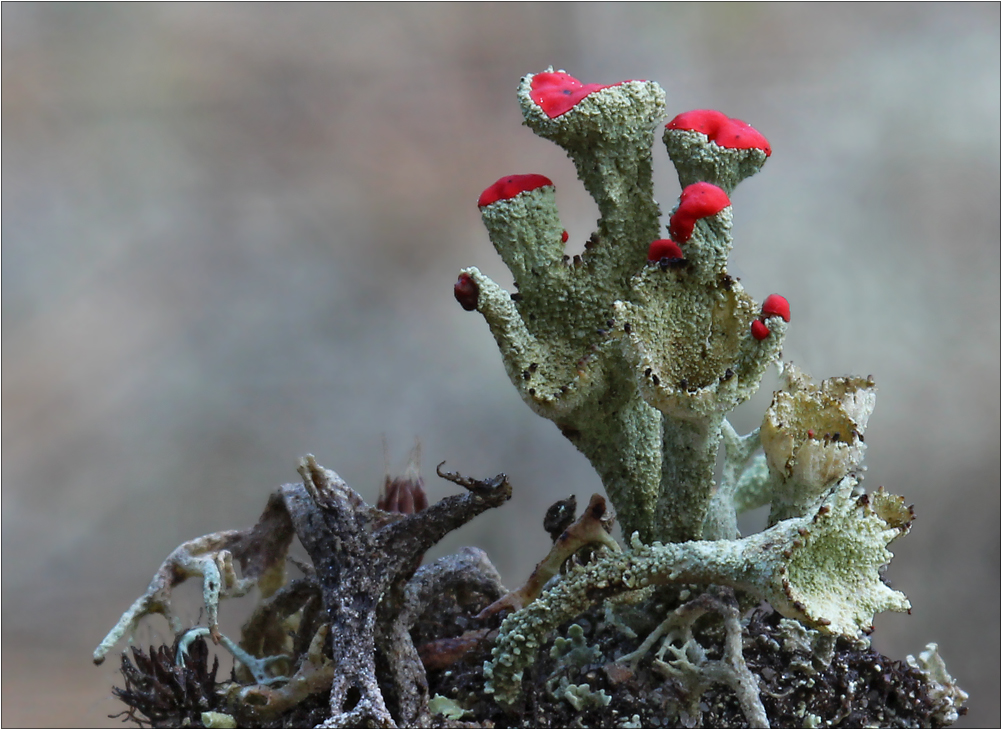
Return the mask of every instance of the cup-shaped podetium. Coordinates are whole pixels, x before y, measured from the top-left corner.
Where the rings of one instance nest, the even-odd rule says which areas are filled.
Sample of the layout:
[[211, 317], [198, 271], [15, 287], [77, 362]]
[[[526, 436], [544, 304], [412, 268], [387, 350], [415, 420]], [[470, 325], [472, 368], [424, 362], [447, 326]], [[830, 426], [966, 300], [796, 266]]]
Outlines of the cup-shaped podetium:
[[694, 110], [677, 116], [666, 125], [663, 140], [677, 171], [681, 186], [686, 186], [702, 181], [713, 183], [729, 193], [744, 179], [758, 172], [771, 153], [771, 146], [765, 137], [750, 125], [714, 110]]

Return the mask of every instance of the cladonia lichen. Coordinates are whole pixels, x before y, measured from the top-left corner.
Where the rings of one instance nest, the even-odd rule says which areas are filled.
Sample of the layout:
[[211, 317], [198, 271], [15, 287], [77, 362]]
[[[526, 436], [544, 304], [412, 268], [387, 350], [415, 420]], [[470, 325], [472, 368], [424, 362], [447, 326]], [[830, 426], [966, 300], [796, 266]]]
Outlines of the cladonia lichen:
[[461, 706], [455, 701], [437, 694], [429, 700], [429, 712], [434, 715], [441, 714], [447, 719], [455, 721], [461, 719], [470, 712]]
[[[792, 311], [786, 299], [774, 293], [758, 304], [727, 271], [733, 217], [730, 195], [741, 181], [759, 171], [773, 150], [763, 136], [748, 124], [708, 109], [679, 114], [665, 125], [663, 138], [684, 190], [668, 221], [668, 238], [659, 237], [659, 207], [653, 198], [651, 144], [665, 113], [665, 94], [654, 81], [627, 81], [611, 85], [583, 84], [564, 72], [549, 70], [524, 77], [517, 93], [527, 127], [565, 149], [601, 215], [582, 255], [564, 255], [567, 233], [559, 218], [552, 181], [539, 173], [506, 176], [484, 191], [478, 203], [490, 240], [514, 276], [516, 291], [509, 293], [474, 267], [463, 269], [453, 291], [463, 308], [482, 313], [498, 345], [506, 371], [525, 402], [538, 414], [553, 421], [598, 471], [631, 546], [623, 552], [600, 552], [591, 563], [571, 569], [542, 594], [506, 617], [484, 670], [488, 689], [503, 706], [518, 702], [524, 673], [553, 631], [597, 603], [672, 582], [723, 587], [767, 601], [784, 616], [804, 626], [814, 659], [831, 654], [833, 636], [865, 638], [876, 612], [909, 610], [907, 597], [883, 583], [881, 572], [892, 556], [886, 545], [909, 530], [913, 515], [902, 499], [880, 490], [866, 495], [858, 482], [864, 454], [863, 433], [875, 401], [872, 378], [829, 378], [817, 386], [791, 363], [782, 369], [783, 383], [758, 430], [739, 435], [725, 416], [755, 393], [767, 368], [778, 361]], [[755, 684], [743, 659], [736, 603], [711, 592], [693, 600], [702, 615], [710, 606], [726, 628], [726, 659], [711, 661], [694, 639], [680, 606], [628, 658], [636, 663], [664, 635], [655, 666], [699, 692], [714, 681], [732, 685], [751, 725], [768, 723]], [[762, 505], [772, 506], [768, 529], [741, 539], [736, 515]], [[724, 466], [719, 486], [715, 482], [715, 469], [723, 450]]]
[[[566, 149], [602, 216], [581, 257], [564, 257], [564, 237], [550, 180], [538, 174], [502, 178], [482, 194], [479, 205], [492, 242], [512, 272], [519, 292], [510, 294], [475, 268], [464, 269], [457, 284], [457, 299], [483, 313], [499, 345], [507, 373], [531, 409], [554, 422], [597, 468], [626, 534], [638, 531], [643, 541], [704, 539], [704, 525], [714, 488], [713, 474], [725, 415], [756, 392], [767, 366], [778, 358], [789, 315], [766, 313], [727, 271], [727, 256], [732, 246], [729, 189], [764, 164], [770, 146], [749, 126], [738, 147], [731, 137], [719, 144], [702, 132], [686, 129], [702, 120], [670, 124], [664, 137], [685, 189], [668, 227], [683, 257], [660, 257], [659, 207], [652, 197], [651, 138], [665, 111], [664, 93], [655, 82], [635, 81], [594, 89], [567, 110], [564, 100], [580, 93], [581, 85], [562, 71], [526, 76], [518, 92], [527, 126]], [[708, 163], [717, 172], [713, 178], [724, 188], [707, 181]]]
[[858, 637], [870, 631], [873, 614], [885, 610], [905, 611], [911, 606], [904, 595], [886, 586], [879, 573], [892, 557], [885, 545], [908, 531], [910, 514], [899, 499], [880, 490], [872, 496], [852, 497], [855, 481], [848, 477], [835, 486], [814, 516], [782, 521], [769, 529], [738, 540], [643, 544], [635, 532], [628, 551], [605, 555], [590, 564], [576, 568], [533, 603], [506, 618], [485, 670], [496, 698], [503, 703], [514, 703], [520, 689], [517, 677], [533, 660], [533, 654], [556, 627], [586, 610], [597, 600], [653, 585], [674, 583], [715, 584], [746, 591], [769, 602], [777, 611], [828, 634]]
[[566, 701], [577, 711], [581, 711], [591, 708], [607, 707], [613, 698], [602, 690], [593, 691], [588, 683], [576, 684], [570, 683], [566, 677], [562, 677], [556, 689], [551, 690], [552, 697]]
[[603, 656], [601, 651], [596, 646], [589, 646], [584, 636], [584, 630], [581, 625], [573, 624], [568, 630], [568, 636], [564, 638], [556, 638], [550, 652], [550, 657], [558, 661], [555, 672], [570, 670], [576, 671], [585, 665], [600, 661]]

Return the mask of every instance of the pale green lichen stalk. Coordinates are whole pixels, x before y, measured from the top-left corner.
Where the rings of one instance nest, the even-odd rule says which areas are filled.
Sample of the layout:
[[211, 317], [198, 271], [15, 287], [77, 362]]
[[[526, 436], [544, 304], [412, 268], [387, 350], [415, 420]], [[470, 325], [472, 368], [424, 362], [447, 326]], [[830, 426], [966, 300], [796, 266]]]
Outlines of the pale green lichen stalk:
[[[667, 124], [663, 138], [684, 189], [667, 227], [672, 240], [658, 239], [659, 209], [652, 197], [650, 145], [664, 113], [664, 93], [654, 82], [630, 81], [610, 86], [584, 85], [561, 71], [525, 76], [518, 92], [527, 126], [566, 149], [602, 216], [582, 255], [568, 258], [552, 182], [540, 175], [504, 177], [482, 194], [479, 205], [492, 242], [514, 275], [518, 292], [510, 294], [474, 268], [464, 270], [454, 289], [458, 302], [486, 317], [511, 380], [534, 412], [552, 420], [589, 459], [602, 479], [631, 547], [623, 551], [601, 548], [595, 561], [569, 570], [546, 591], [505, 618], [484, 671], [487, 689], [503, 707], [518, 703], [524, 672], [555, 630], [602, 600], [642, 604], [658, 584], [695, 584], [709, 589], [675, 610], [623, 661], [636, 663], [662, 639], [654, 664], [670, 677], [685, 676], [697, 699], [709, 683], [731, 684], [750, 725], [767, 725], [756, 681], [743, 659], [737, 592], [769, 602], [781, 614], [804, 625], [830, 653], [834, 635], [865, 640], [877, 612], [909, 610], [907, 598], [884, 583], [880, 574], [893, 556], [886, 545], [909, 530], [913, 515], [902, 499], [880, 489], [869, 496], [859, 487], [865, 426], [875, 403], [871, 378], [830, 378], [817, 386], [791, 364], [782, 370], [784, 382], [759, 429], [743, 437], [732, 428], [725, 415], [756, 392], [768, 366], [777, 364], [791, 309], [784, 298], [772, 294], [759, 305], [727, 272], [732, 227], [731, 190], [758, 170], [772, 151], [764, 137], [744, 123], [705, 109], [680, 115]], [[691, 622], [708, 611], [720, 616], [726, 630], [726, 658], [715, 660], [693, 639]], [[737, 514], [771, 504], [769, 528], [740, 539]], [[723, 443], [722, 484], [715, 486], [715, 469]], [[553, 652], [561, 653], [570, 641], [558, 639]]]
[[[760, 307], [726, 271], [731, 245], [731, 206], [723, 190], [723, 205], [712, 213], [697, 213], [684, 246], [685, 262], [648, 261], [649, 246], [659, 238], [659, 208], [652, 196], [651, 151], [654, 134], [665, 113], [664, 92], [655, 82], [633, 81], [597, 89], [555, 117], [550, 88], [540, 91], [541, 79], [560, 86], [567, 74], [547, 72], [524, 78], [518, 94], [528, 127], [567, 150], [602, 216], [581, 257], [566, 258], [552, 184], [528, 185], [514, 195], [499, 189], [505, 178], [482, 195], [481, 212], [493, 244], [513, 274], [519, 291], [512, 295], [474, 268], [463, 270], [456, 297], [483, 314], [496, 338], [509, 376], [533, 411], [553, 421], [588, 458], [604, 483], [625, 533], [638, 531], [644, 541], [731, 537], [702, 533], [714, 487], [714, 472], [724, 415], [756, 392], [767, 365], [777, 360], [787, 324], [782, 316], [766, 316], [767, 336], [758, 340], [749, 329], [760, 314]], [[668, 129], [665, 138], [683, 184], [707, 174], [728, 188], [757, 170], [767, 156], [760, 150], [730, 150], [695, 132]]]

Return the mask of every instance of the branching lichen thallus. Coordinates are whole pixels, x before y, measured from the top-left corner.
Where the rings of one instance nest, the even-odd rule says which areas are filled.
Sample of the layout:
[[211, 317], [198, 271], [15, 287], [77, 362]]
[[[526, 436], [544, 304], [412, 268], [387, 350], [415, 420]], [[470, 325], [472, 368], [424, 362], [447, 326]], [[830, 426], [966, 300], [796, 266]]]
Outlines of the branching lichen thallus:
[[[453, 291], [461, 306], [482, 313], [497, 342], [508, 375], [527, 405], [559, 427], [598, 471], [630, 545], [623, 551], [601, 549], [598, 560], [571, 570], [533, 602], [506, 616], [485, 671], [489, 689], [503, 706], [519, 698], [522, 674], [550, 633], [601, 599], [669, 582], [727, 586], [769, 601], [778, 612], [826, 635], [865, 636], [877, 611], [909, 609], [908, 599], [882, 582], [880, 572], [892, 557], [886, 544], [909, 530], [913, 511], [883, 489], [866, 496], [855, 479], [864, 451], [862, 435], [875, 401], [870, 378], [832, 378], [817, 385], [790, 365], [761, 428], [741, 437], [724, 417], [757, 391], [766, 369], [777, 361], [791, 315], [787, 299], [773, 293], [758, 304], [726, 270], [732, 244], [730, 195], [739, 182], [758, 171], [772, 152], [768, 141], [750, 125], [715, 111], [699, 110], [678, 115], [665, 125], [663, 137], [683, 190], [669, 218], [668, 238], [659, 237], [659, 209], [652, 192], [651, 144], [665, 113], [664, 91], [653, 81], [627, 81], [607, 86], [583, 83], [559, 70], [524, 77], [518, 94], [527, 127], [565, 149], [602, 216], [582, 255], [565, 256], [566, 231], [559, 218], [552, 181], [539, 174], [505, 176], [483, 192], [478, 203], [491, 241], [514, 276], [517, 292], [510, 294], [474, 267], [462, 271]], [[741, 659], [741, 643], [733, 639], [736, 693], [747, 701], [746, 718], [757, 723], [765, 719]], [[740, 540], [736, 514], [767, 503], [772, 505], [770, 528]], [[734, 616], [726, 595], [716, 594], [703, 601], [728, 621]], [[720, 484], [715, 486], [714, 471], [723, 442], [724, 466]], [[672, 636], [681, 619], [670, 617], [659, 633]]]

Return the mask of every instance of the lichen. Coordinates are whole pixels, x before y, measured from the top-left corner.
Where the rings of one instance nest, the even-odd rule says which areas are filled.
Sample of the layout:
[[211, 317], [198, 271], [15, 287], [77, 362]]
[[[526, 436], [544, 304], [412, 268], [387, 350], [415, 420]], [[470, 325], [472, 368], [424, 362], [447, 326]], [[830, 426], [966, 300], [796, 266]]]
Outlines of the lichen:
[[597, 647], [588, 645], [584, 637], [584, 628], [578, 624], [573, 624], [568, 630], [568, 636], [564, 638], [555, 638], [550, 654], [551, 658], [557, 660], [557, 668], [554, 672], [560, 672], [568, 670], [577, 670], [586, 665], [597, 662], [603, 657], [601, 650]]
[[739, 540], [644, 545], [635, 534], [629, 549], [619, 554], [606, 555], [571, 572], [529, 606], [505, 618], [485, 673], [492, 681], [493, 694], [501, 703], [512, 704], [520, 691], [513, 677], [532, 662], [533, 656], [550, 632], [603, 598], [658, 584], [716, 584], [746, 591], [766, 601], [785, 616], [799, 620], [824, 633], [857, 638], [870, 632], [874, 614], [881, 611], [906, 611], [911, 606], [904, 595], [888, 587], [881, 579], [881, 570], [893, 557], [886, 544], [909, 530], [909, 514], [899, 499], [880, 490], [872, 496], [853, 497], [856, 482], [849, 476], [835, 486], [814, 516], [785, 520], [764, 531]]
[[[653, 668], [667, 678], [674, 680], [684, 688], [689, 697], [687, 713], [699, 723], [702, 715], [700, 703], [704, 692], [715, 683], [722, 683], [732, 687], [750, 727], [768, 727], [769, 723], [759, 695], [758, 683], [745, 661], [742, 648], [742, 630], [739, 620], [738, 604], [731, 592], [719, 591], [705, 593], [675, 610], [668, 617], [635, 652], [621, 658], [621, 662], [636, 663], [659, 638], [665, 637], [653, 661]], [[725, 631], [722, 658], [711, 659], [707, 650], [694, 638], [693, 625], [707, 612], [714, 612], [720, 615]]]
[[584, 667], [602, 662], [603, 654], [598, 646], [590, 646], [585, 639], [585, 629], [577, 623], [568, 628], [568, 637], [556, 637], [548, 655], [557, 662], [554, 669], [545, 682], [545, 687], [553, 698], [568, 701], [577, 711], [609, 705], [611, 697], [602, 690], [594, 693], [588, 683], [577, 684], [573, 682]]
[[236, 719], [229, 714], [217, 712], [208, 711], [201, 714], [201, 721], [204, 727], [208, 729], [233, 729], [237, 728]]
[[924, 651], [919, 654], [918, 659], [908, 654], [906, 658], [906, 664], [923, 674], [931, 686], [930, 695], [936, 706], [933, 719], [944, 726], [953, 724], [964, 711], [963, 706], [968, 697], [968, 693], [961, 689], [954, 678], [947, 671], [946, 666], [938, 651], [937, 643], [929, 643]]
[[[651, 146], [656, 127], [665, 112], [664, 92], [655, 82], [635, 81], [593, 88], [569, 109], [550, 101], [563, 92], [578, 97], [583, 85], [561, 71], [525, 76], [518, 94], [527, 126], [566, 149], [602, 216], [581, 257], [564, 257], [561, 225], [550, 181], [538, 175], [503, 178], [482, 197], [481, 212], [492, 242], [514, 276], [519, 292], [510, 294], [473, 267], [461, 272], [463, 299], [484, 315], [499, 346], [510, 379], [533, 410], [552, 421], [587, 456], [600, 475], [626, 534], [638, 531], [644, 541], [700, 539], [713, 489], [713, 472], [724, 414], [754, 394], [767, 366], [778, 357], [786, 326], [783, 316], [764, 317], [769, 336], [759, 341], [749, 329], [759, 315], [759, 306], [726, 271], [732, 216], [729, 196], [719, 187], [711, 207], [702, 206], [709, 183], [689, 185], [669, 227], [682, 230], [684, 260], [647, 261], [649, 245], [658, 238], [660, 210], [652, 195]], [[667, 140], [686, 133], [690, 143], [672, 148], [682, 180], [690, 180], [719, 145], [704, 135], [669, 130]], [[767, 155], [745, 151], [738, 157], [720, 158], [734, 182], [757, 170]]]
[[[166, 617], [175, 633], [181, 630], [181, 620], [172, 611], [171, 597], [174, 587], [189, 578], [202, 578], [203, 598], [210, 632], [218, 642], [218, 607], [221, 599], [243, 596], [257, 586], [265, 599], [283, 584], [285, 573], [285, 555], [294, 535], [293, 527], [280, 496], [276, 494], [269, 499], [267, 507], [256, 525], [245, 530], [220, 531], [183, 543], [167, 557], [153, 578], [144, 594], [138, 598], [94, 651], [93, 662], [101, 665], [110, 649], [124, 636], [131, 636], [143, 617], [157, 613]], [[234, 567], [234, 559], [238, 560], [243, 576], [237, 577]]]
[[[611, 85], [583, 84], [564, 72], [550, 70], [523, 78], [518, 95], [527, 127], [565, 149], [602, 216], [582, 255], [568, 258], [551, 180], [539, 174], [508, 176], [486, 190], [478, 203], [491, 241], [512, 272], [518, 292], [508, 293], [475, 268], [464, 269], [455, 289], [458, 301], [483, 315], [498, 344], [507, 373], [526, 403], [538, 414], [553, 421], [597, 469], [631, 546], [568, 571], [541, 595], [505, 618], [484, 671], [489, 690], [504, 707], [518, 702], [523, 674], [552, 631], [596, 603], [613, 598], [619, 606], [645, 601], [639, 593], [654, 585], [675, 584], [727, 587], [766, 601], [792, 622], [784, 630], [808, 675], [831, 661], [835, 635], [864, 642], [877, 612], [909, 610], [907, 597], [884, 584], [881, 573], [892, 557], [886, 545], [909, 530], [914, 515], [903, 499], [882, 490], [866, 495], [858, 482], [865, 450], [863, 434], [876, 399], [872, 378], [829, 378], [815, 385], [791, 363], [782, 369], [783, 382], [757, 431], [739, 436], [725, 416], [757, 391], [767, 367], [777, 363], [792, 311], [787, 299], [772, 293], [759, 305], [727, 271], [733, 216], [730, 194], [742, 180], [758, 172], [773, 151], [763, 135], [747, 124], [707, 109], [680, 114], [666, 125], [663, 138], [684, 190], [668, 221], [669, 239], [658, 238], [659, 209], [652, 196], [650, 149], [658, 120], [664, 113], [664, 91], [651, 81], [629, 81]], [[657, 655], [655, 667], [698, 690], [717, 677], [728, 677], [751, 724], [767, 721], [739, 649], [726, 668], [708, 660], [679, 614], [681, 604], [630, 656], [638, 661], [659, 637], [668, 636]], [[736, 516], [761, 505], [772, 506], [768, 529], [741, 539]], [[732, 647], [742, 643], [732, 604], [716, 607]], [[633, 635], [608, 604], [607, 622]], [[723, 447], [723, 467], [719, 486], [714, 475]]]
[[461, 706], [455, 701], [451, 699], [437, 694], [429, 700], [429, 712], [434, 715], [441, 714], [446, 718], [452, 720], [459, 720], [470, 712]]
[[552, 696], [557, 699], [561, 699], [568, 702], [576, 711], [582, 711], [587, 709], [604, 707], [610, 704], [612, 697], [603, 690], [593, 691], [588, 683], [576, 684], [571, 683], [566, 677], [562, 677], [556, 688], [551, 691]]
[[830, 665], [833, 658], [835, 639], [832, 635], [828, 635], [805, 626], [796, 620], [782, 619], [779, 623], [778, 628], [783, 650], [791, 654], [796, 658], [791, 664], [792, 669], [799, 670], [807, 676], [811, 676]]
[[627, 720], [623, 720], [617, 728], [630, 729], [639, 728], [643, 728], [639, 714], [633, 714], [631, 718]]
[[803, 515], [815, 508], [827, 488], [861, 465], [866, 447], [863, 434], [875, 403], [874, 381], [869, 378], [840, 378], [826, 379], [817, 387], [792, 363], [784, 369], [785, 385], [775, 393], [773, 402], [767, 411], [760, 431], [761, 439], [773, 484], [770, 522]]

